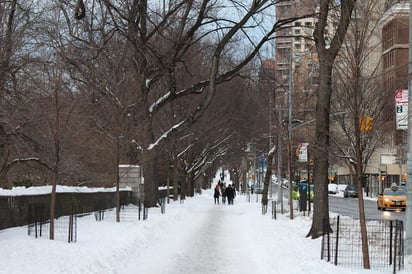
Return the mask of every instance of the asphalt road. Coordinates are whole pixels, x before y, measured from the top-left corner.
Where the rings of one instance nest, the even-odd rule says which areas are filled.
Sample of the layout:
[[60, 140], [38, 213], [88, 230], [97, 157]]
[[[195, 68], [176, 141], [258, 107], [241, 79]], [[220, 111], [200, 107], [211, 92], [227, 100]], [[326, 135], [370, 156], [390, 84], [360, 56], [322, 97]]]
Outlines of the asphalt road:
[[[340, 196], [336, 196], [330, 193], [329, 198], [329, 211], [341, 215], [355, 218], [359, 218], [359, 211], [358, 198], [344, 198]], [[390, 210], [383, 211], [379, 211], [377, 208], [376, 200], [365, 198], [364, 201], [365, 213], [366, 219], [375, 219], [394, 220], [398, 220], [405, 221], [405, 211], [388, 211]], [[283, 189], [283, 194], [285, 198], [289, 197], [289, 189]], [[277, 185], [274, 185], [273, 190], [272, 188], [273, 193], [277, 193]]]
[[[346, 198], [338, 197], [333, 195], [329, 195], [329, 209], [330, 211], [341, 215], [348, 216], [355, 218], [359, 218], [359, 211], [358, 198]], [[405, 211], [379, 211], [377, 208], [376, 200], [364, 199], [365, 215], [366, 219], [375, 219], [396, 220], [400, 220], [405, 221]]]

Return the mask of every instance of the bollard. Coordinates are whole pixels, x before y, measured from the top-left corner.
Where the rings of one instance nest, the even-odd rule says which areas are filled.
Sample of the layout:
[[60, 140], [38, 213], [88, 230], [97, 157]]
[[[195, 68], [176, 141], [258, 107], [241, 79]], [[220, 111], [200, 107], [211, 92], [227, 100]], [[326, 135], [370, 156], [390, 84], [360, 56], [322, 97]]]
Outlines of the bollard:
[[272, 219], [275, 219], [276, 221], [276, 201], [272, 201]]

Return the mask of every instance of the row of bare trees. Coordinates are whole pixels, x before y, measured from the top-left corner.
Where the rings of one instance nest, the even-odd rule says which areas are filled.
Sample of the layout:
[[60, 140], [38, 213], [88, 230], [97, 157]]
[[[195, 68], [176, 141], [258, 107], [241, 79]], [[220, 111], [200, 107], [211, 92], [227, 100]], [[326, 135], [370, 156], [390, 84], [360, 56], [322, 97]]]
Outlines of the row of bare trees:
[[[213, 173], [219, 164], [218, 159], [232, 150], [240, 150], [245, 139], [241, 131], [233, 129], [244, 121], [253, 124], [255, 108], [247, 102], [248, 97], [239, 95], [248, 93], [250, 88], [248, 65], [257, 55], [264, 44], [274, 38], [275, 31], [292, 20], [270, 24], [267, 29], [262, 22], [268, 14], [272, 17], [274, 2], [265, 0], [244, 4], [234, 1], [228, 6], [237, 13], [221, 14], [225, 7], [210, 1], [164, 1], [160, 3], [139, 0], [127, 1], [83, 1], [84, 9], [80, 17], [78, 8], [70, 1], [39, 2], [14, 0], [0, 3], [1, 33], [0, 49], [1, 73], [1, 145], [0, 181], [2, 186], [10, 186], [12, 182], [29, 178], [35, 183], [52, 185], [51, 221], [54, 216], [56, 186], [60, 184], [107, 186], [118, 185], [118, 163], [136, 163], [143, 166], [145, 181], [145, 202], [147, 206], [155, 206], [158, 199], [158, 186], [163, 184], [171, 166], [174, 180], [183, 195], [193, 195], [193, 183], [208, 172]], [[236, 137], [236, 149], [230, 145]], [[52, 222], [50, 236], [54, 235]]]
[[[50, 2], [12, 0], [0, 3], [0, 96], [1, 109], [0, 120], [0, 184], [9, 187], [10, 181], [29, 176], [34, 180], [51, 184], [54, 192], [59, 183], [118, 186], [118, 163], [136, 163], [143, 167], [146, 206], [155, 206], [158, 199], [158, 186], [165, 184], [166, 178], [172, 178], [176, 197], [178, 188], [183, 195], [193, 195], [195, 180], [208, 180], [202, 177], [214, 173], [224, 157], [237, 167], [236, 156], [251, 138], [250, 126], [256, 127], [260, 109], [250, 91], [255, 88], [251, 79], [254, 74], [252, 65], [264, 45], [276, 38], [276, 31], [289, 25], [297, 19], [318, 16], [314, 37], [319, 58], [320, 76], [317, 97], [314, 160], [315, 202], [313, 224], [309, 235], [315, 238], [321, 235], [324, 227], [323, 221], [329, 217], [327, 190], [330, 137], [329, 125], [332, 90], [332, 70], [351, 20], [355, 0], [342, 1], [338, 4], [333, 1], [321, 0], [319, 13], [279, 20], [267, 24], [267, 18], [273, 18], [273, 6], [283, 1], [256, 0], [248, 2], [230, 1], [225, 5], [206, 0], [192, 1], [151, 1], [141, 0], [113, 1], [85, 0], [81, 16], [72, 1], [63, 0]], [[327, 28], [331, 10], [338, 10], [337, 29], [327, 45]], [[51, 208], [51, 219], [55, 215]]]

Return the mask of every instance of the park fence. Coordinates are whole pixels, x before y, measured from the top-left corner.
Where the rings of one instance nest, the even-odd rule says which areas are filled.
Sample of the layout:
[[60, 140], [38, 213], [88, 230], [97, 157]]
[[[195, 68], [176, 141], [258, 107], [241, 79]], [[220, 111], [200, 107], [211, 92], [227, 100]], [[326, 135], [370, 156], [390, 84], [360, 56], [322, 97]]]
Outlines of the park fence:
[[[8, 228], [31, 224], [34, 218], [43, 218], [44, 222], [50, 215], [50, 203], [51, 199], [50, 194], [43, 194], [40, 195], [6, 196], [0, 196], [0, 230]], [[70, 192], [66, 193], [56, 193], [55, 217], [68, 216], [74, 211], [79, 214], [86, 213], [90, 213], [101, 210], [109, 209], [116, 206], [116, 192]], [[120, 204], [124, 205], [132, 203], [136, 203], [136, 199], [131, 191], [120, 191]]]
[[[367, 220], [366, 224], [370, 266], [371, 270], [384, 271], [389, 271], [394, 273], [398, 270], [402, 270], [404, 266], [404, 255], [403, 251], [404, 243], [404, 229], [403, 222], [398, 220]], [[363, 259], [360, 221], [356, 219], [337, 216], [338, 217], [330, 219], [330, 224], [332, 231], [323, 233], [321, 254], [321, 258], [336, 265], [351, 268], [363, 268]]]
[[[77, 214], [78, 210], [76, 206], [68, 210], [68, 215], [60, 216], [54, 219], [54, 239], [66, 241], [69, 243], [73, 242], [77, 242], [77, 219], [89, 215], [94, 215], [96, 221], [101, 222], [105, 221], [112, 222], [116, 222], [117, 220], [116, 208], [109, 208], [101, 209], [91, 212], [84, 212]], [[50, 238], [50, 209], [48, 204], [40, 203], [34, 203], [29, 205], [27, 214], [28, 218], [28, 235], [37, 238]], [[122, 204], [119, 213], [119, 221], [124, 222], [130, 222], [143, 221], [147, 219], [149, 210], [140, 199], [128, 205]], [[159, 198], [159, 204], [161, 212], [164, 215], [166, 208], [166, 202], [165, 198]]]
[[[77, 220], [80, 215], [75, 214], [75, 212], [71, 212], [68, 216], [61, 216], [55, 219], [54, 220], [54, 239], [57, 240], [67, 241], [69, 243], [73, 242], [77, 242]], [[32, 206], [28, 209], [32, 212], [30, 213], [29, 211], [30, 221], [27, 227], [28, 227], [28, 235], [37, 238], [43, 237], [47, 239], [50, 238], [50, 220], [47, 216], [43, 214], [44, 210], [42, 205], [39, 206]]]

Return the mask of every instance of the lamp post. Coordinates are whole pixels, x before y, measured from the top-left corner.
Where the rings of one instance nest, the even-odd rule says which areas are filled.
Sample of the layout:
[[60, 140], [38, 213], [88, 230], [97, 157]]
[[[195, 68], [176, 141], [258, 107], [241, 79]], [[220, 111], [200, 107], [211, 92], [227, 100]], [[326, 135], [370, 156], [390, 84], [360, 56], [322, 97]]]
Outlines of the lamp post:
[[290, 213], [290, 217], [291, 221], [294, 217], [293, 216], [293, 209], [292, 188], [293, 177], [292, 174], [292, 140], [292, 104], [293, 78], [292, 80], [293, 74], [293, 58], [292, 53], [291, 51], [290, 58], [289, 78], [288, 105], [288, 125], [287, 123], [288, 129], [288, 162], [289, 184], [289, 193]]
[[[405, 255], [412, 255], [412, 117], [409, 110], [408, 119], [408, 142], [407, 165], [407, 172], [408, 176], [407, 181], [407, 205], [405, 217], [406, 221], [405, 228], [405, 242], [404, 251]], [[412, 107], [412, 11], [412, 0], [410, 0], [409, 11], [409, 51], [408, 74], [408, 105]]]

